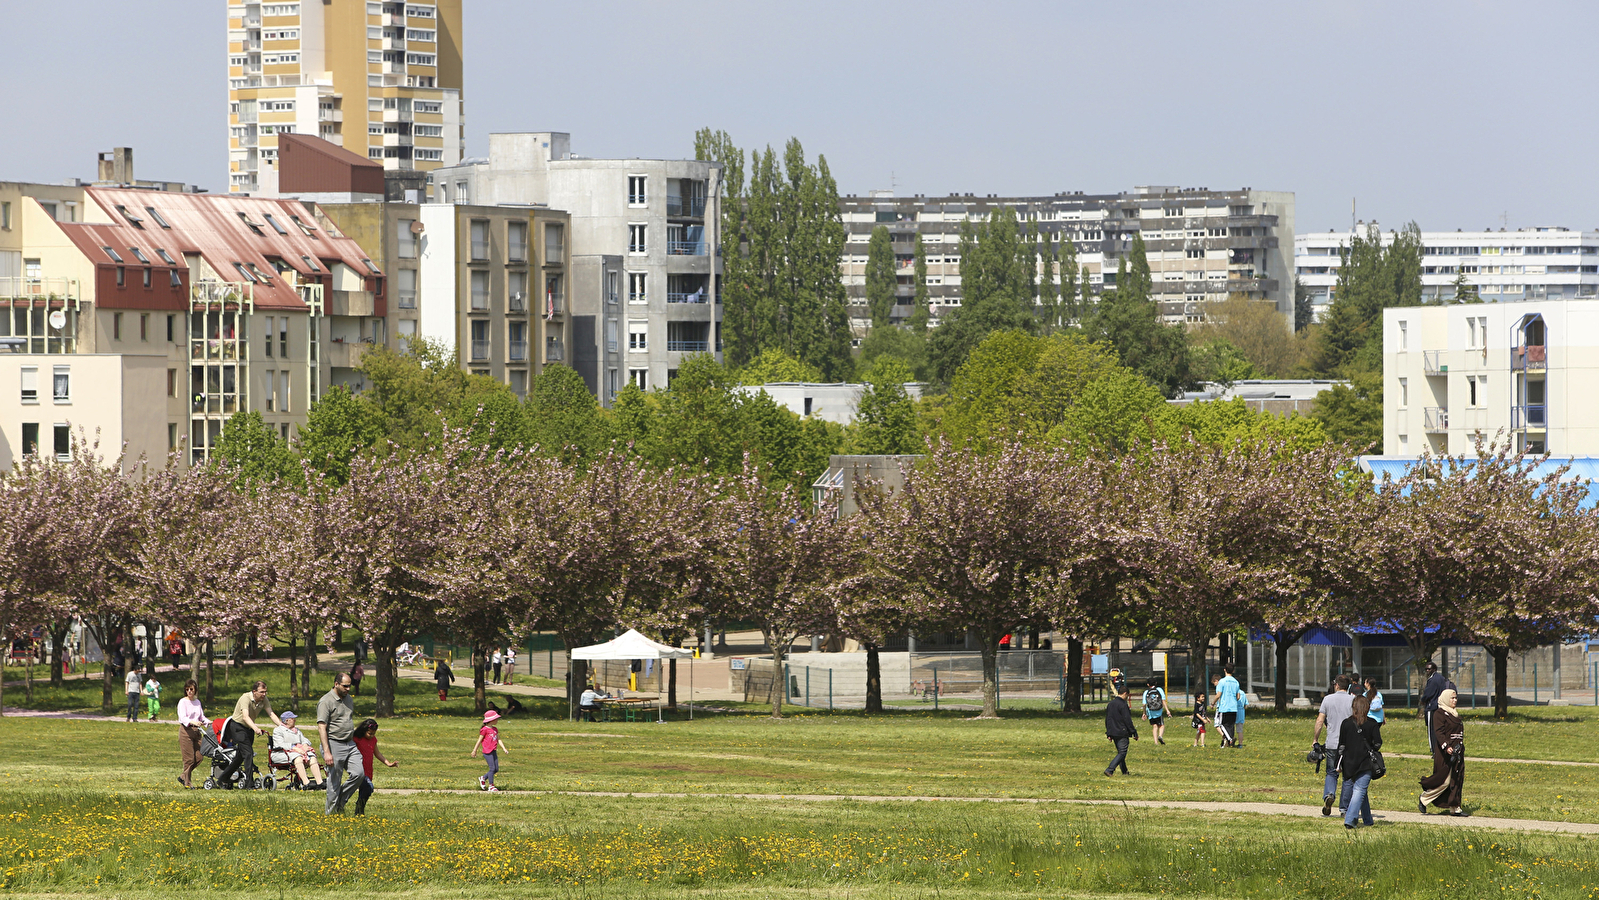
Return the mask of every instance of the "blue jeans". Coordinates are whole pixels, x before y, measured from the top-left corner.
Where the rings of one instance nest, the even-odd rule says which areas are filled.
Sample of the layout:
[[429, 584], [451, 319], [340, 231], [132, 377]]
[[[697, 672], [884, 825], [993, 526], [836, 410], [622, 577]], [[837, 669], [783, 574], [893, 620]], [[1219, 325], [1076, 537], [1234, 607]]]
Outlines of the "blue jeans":
[[1369, 826], [1374, 824], [1368, 794], [1371, 777], [1370, 771], [1362, 773], [1351, 780], [1346, 778], [1346, 784], [1353, 784], [1352, 792], [1344, 819], [1346, 825], [1354, 825], [1358, 816], [1363, 824]]
[[[1326, 752], [1326, 758], [1324, 762], [1326, 769], [1323, 796], [1338, 796], [1339, 780], [1339, 761], [1338, 748], [1328, 748]], [[1348, 805], [1344, 802], [1339, 802], [1342, 809]]]
[[487, 752], [483, 754], [487, 767], [487, 771], [485, 785], [493, 785], [498, 769], [497, 752]]
[[1126, 737], [1113, 739], [1117, 753], [1105, 771], [1106, 776], [1110, 774], [1119, 767], [1123, 774], [1129, 774], [1125, 763], [1125, 759], [1129, 748], [1130, 739]]

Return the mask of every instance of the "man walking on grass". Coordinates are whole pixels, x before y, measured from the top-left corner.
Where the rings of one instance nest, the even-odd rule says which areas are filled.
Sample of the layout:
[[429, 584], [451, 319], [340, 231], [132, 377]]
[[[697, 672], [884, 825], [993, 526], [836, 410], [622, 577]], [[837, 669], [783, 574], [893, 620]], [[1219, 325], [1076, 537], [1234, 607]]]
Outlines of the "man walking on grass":
[[1339, 737], [1342, 724], [1351, 714], [1353, 697], [1347, 690], [1350, 684], [1349, 676], [1341, 674], [1334, 681], [1333, 690], [1324, 696], [1312, 734], [1313, 744], [1319, 741], [1324, 728], [1326, 733], [1325, 760], [1326, 769], [1322, 812], [1323, 816], [1330, 816], [1333, 803], [1339, 796], [1338, 792], [1340, 764]]
[[346, 672], [337, 676], [334, 687], [320, 699], [317, 708], [317, 720], [327, 772], [325, 814], [342, 814], [346, 804], [362, 784], [364, 777], [364, 761], [354, 741], [354, 702], [351, 696], [351, 678]]
[[1422, 711], [1429, 744], [1429, 752], [1436, 749], [1432, 726], [1432, 721], [1438, 706], [1438, 699], [1444, 690], [1452, 686], [1446, 675], [1440, 672], [1436, 664], [1430, 660], [1426, 664], [1425, 669], [1427, 676], [1419, 700], [1419, 706]]
[[1218, 727], [1222, 740], [1222, 747], [1240, 747], [1235, 735], [1235, 728], [1240, 707], [1243, 701], [1240, 684], [1235, 676], [1235, 667], [1231, 662], [1224, 666], [1224, 675], [1217, 684], [1216, 708]]
[[1106, 730], [1107, 738], [1114, 743], [1117, 753], [1103, 773], [1107, 777], [1111, 777], [1118, 766], [1124, 775], [1130, 774], [1125, 762], [1130, 740], [1138, 740], [1139, 736], [1130, 715], [1129, 692], [1124, 682], [1117, 685], [1117, 693], [1108, 702], [1106, 713]]

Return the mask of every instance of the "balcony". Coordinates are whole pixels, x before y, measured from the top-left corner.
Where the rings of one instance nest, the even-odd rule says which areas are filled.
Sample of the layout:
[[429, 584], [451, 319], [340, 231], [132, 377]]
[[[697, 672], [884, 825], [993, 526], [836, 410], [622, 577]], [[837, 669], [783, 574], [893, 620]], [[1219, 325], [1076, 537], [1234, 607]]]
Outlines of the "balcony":
[[514, 291], [509, 294], [507, 304], [508, 312], [514, 314], [524, 314], [528, 311], [527, 306], [527, 295], [525, 291]]
[[703, 240], [697, 241], [668, 240], [667, 245], [667, 255], [692, 256], [707, 256], [706, 244]]
[[413, 114], [412, 110], [386, 109], [383, 112], [383, 122], [409, 122], [413, 121]]
[[508, 359], [513, 362], [523, 361], [527, 361], [528, 343], [526, 340], [511, 340], [508, 344]]
[[359, 366], [364, 355], [373, 348], [374, 344], [367, 342], [351, 342], [335, 340], [327, 344], [327, 358], [330, 365], [335, 368], [354, 368]]
[[705, 304], [709, 302], [708, 296], [702, 288], [691, 293], [677, 292], [668, 292], [667, 297], [668, 304], [675, 303]]
[[705, 202], [703, 198], [685, 198], [669, 195], [666, 204], [668, 217], [677, 217], [704, 218]]
[[564, 351], [562, 343], [558, 338], [552, 338], [547, 339], [546, 346], [545, 358], [547, 362], [554, 362], [564, 360]]
[[545, 312], [547, 316], [561, 315], [564, 311], [564, 294], [560, 292], [546, 292], [546, 301]]
[[708, 340], [674, 340], [668, 339], [666, 349], [670, 352], [684, 352], [693, 353], [708, 352], [709, 344]]
[[258, 112], [240, 112], [237, 116], [237, 124], [244, 125], [257, 124], [259, 117]]
[[1529, 404], [1512, 407], [1512, 419], [1511, 426], [1513, 430], [1526, 431], [1547, 431], [1547, 406], [1543, 404]]
[[329, 315], [368, 317], [376, 315], [375, 294], [370, 291], [357, 291], [331, 290], [328, 308]]
[[411, 146], [413, 142], [411, 135], [405, 134], [386, 134], [383, 135], [383, 146], [388, 147]]
[[1435, 350], [1423, 352], [1423, 365], [1426, 376], [1446, 376], [1449, 370], [1445, 355], [1446, 351]]
[[342, 110], [334, 109], [319, 109], [318, 121], [323, 122], [343, 122], [343, 117]]
[[1446, 433], [1448, 429], [1448, 408], [1434, 407], [1425, 407], [1424, 412], [1424, 431], [1431, 433]]
[[1547, 371], [1547, 348], [1543, 346], [1533, 346], [1520, 346], [1512, 348], [1512, 371]]
[[490, 358], [490, 342], [487, 340], [471, 340], [470, 345], [471, 361], [488, 361]]

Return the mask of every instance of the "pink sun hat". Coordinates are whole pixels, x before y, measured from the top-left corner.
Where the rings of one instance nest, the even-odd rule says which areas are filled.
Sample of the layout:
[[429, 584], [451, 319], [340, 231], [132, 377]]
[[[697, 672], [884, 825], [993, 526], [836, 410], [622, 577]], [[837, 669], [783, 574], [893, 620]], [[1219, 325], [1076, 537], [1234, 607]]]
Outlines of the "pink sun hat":
[[491, 724], [501, 718], [500, 714], [494, 710], [489, 710], [484, 715], [483, 720], [485, 725]]

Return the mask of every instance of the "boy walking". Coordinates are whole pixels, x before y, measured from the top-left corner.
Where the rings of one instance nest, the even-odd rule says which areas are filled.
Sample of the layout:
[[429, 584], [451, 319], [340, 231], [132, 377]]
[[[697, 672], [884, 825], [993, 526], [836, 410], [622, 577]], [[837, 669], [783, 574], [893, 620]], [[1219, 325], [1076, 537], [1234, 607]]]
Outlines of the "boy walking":
[[497, 793], [500, 789], [493, 783], [498, 770], [497, 752], [501, 749], [509, 750], [500, 739], [498, 731], [494, 724], [501, 716], [495, 710], [491, 709], [484, 714], [483, 725], [480, 729], [478, 739], [469, 756], [476, 756], [480, 751], [487, 766], [487, 773], [479, 778], [479, 789]]
[[142, 692], [142, 680], [136, 668], [130, 666], [124, 677], [125, 691], [127, 698], [127, 721], [131, 723], [136, 721], [138, 705]]
[[1147, 682], [1146, 690], [1143, 695], [1143, 716], [1151, 725], [1152, 735], [1159, 745], [1164, 745], [1164, 734], [1168, 711], [1167, 698], [1164, 689], [1160, 687], [1157, 679], [1151, 677]]
[[1117, 685], [1117, 694], [1110, 699], [1106, 712], [1106, 735], [1118, 751], [1104, 772], [1105, 777], [1112, 777], [1118, 766], [1124, 775], [1130, 774], [1125, 762], [1130, 740], [1138, 740], [1139, 737], [1130, 715], [1129, 693], [1125, 683]]
[[1229, 663], [1223, 667], [1225, 675], [1218, 682], [1216, 688], [1216, 710], [1218, 717], [1218, 729], [1221, 735], [1223, 748], [1241, 746], [1236, 740], [1234, 728], [1238, 718], [1238, 711], [1241, 704], [1240, 685], [1234, 674], [1234, 665]]

